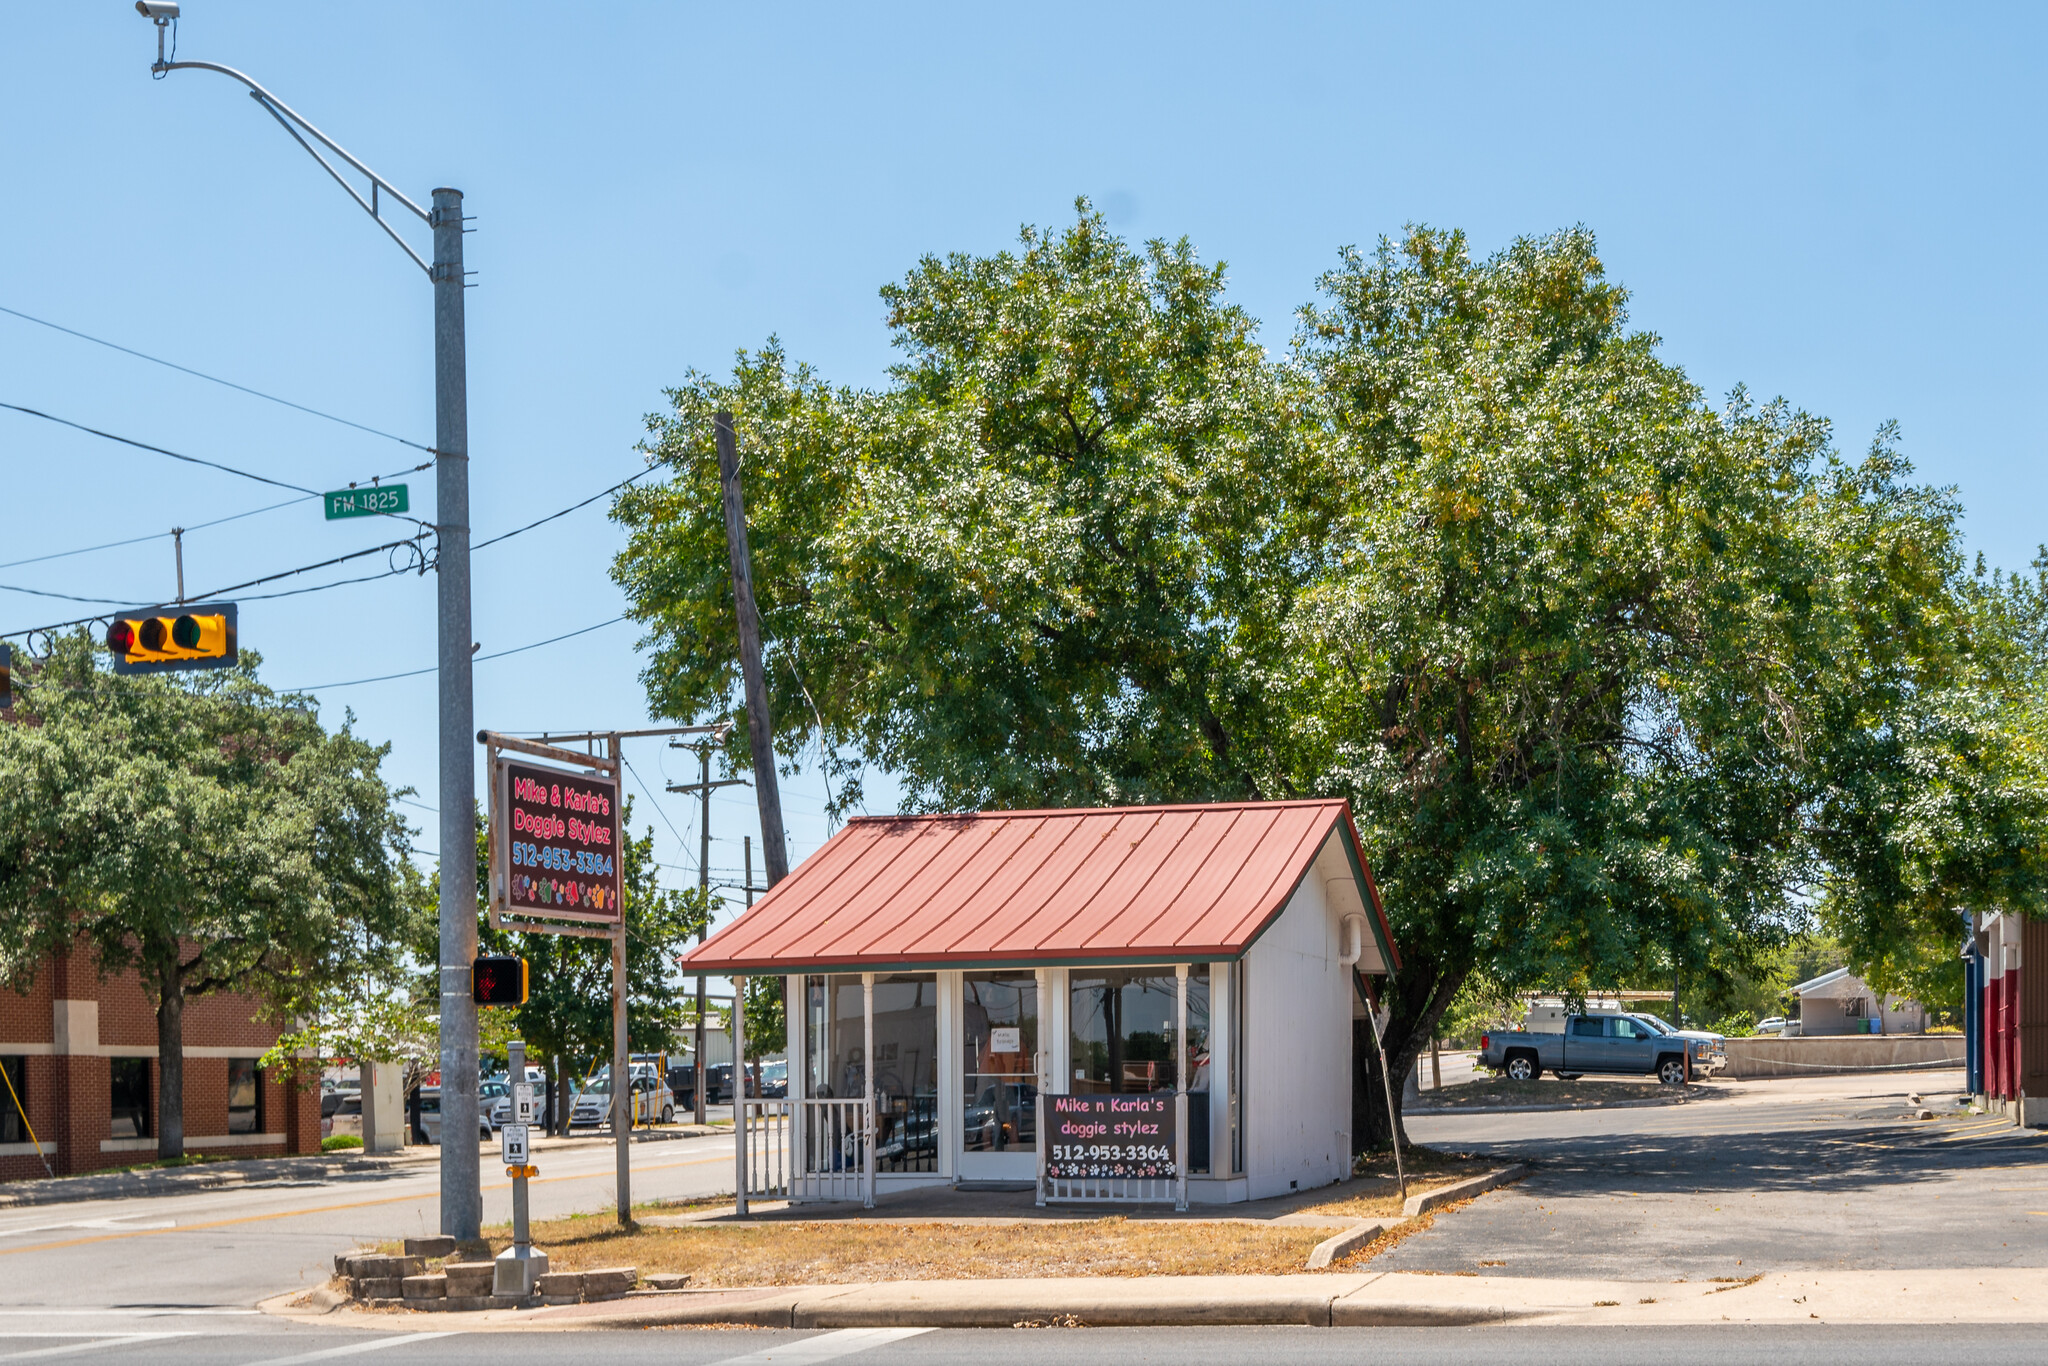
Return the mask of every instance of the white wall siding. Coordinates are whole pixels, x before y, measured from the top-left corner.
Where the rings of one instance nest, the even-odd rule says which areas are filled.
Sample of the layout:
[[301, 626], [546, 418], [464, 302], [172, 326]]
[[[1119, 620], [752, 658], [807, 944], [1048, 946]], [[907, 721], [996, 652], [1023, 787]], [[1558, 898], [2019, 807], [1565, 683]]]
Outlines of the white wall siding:
[[1355, 992], [1349, 968], [1340, 964], [1340, 926], [1326, 889], [1326, 880], [1352, 876], [1343, 850], [1335, 835], [1325, 845], [1283, 912], [1246, 954], [1244, 1118], [1250, 1199], [1259, 1199], [1342, 1180], [1349, 1172], [1352, 1016]]

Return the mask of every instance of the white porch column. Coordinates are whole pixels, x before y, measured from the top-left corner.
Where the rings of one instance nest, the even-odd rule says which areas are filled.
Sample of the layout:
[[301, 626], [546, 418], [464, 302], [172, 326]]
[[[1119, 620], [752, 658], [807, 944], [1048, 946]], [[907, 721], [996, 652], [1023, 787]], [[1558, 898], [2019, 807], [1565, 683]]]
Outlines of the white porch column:
[[746, 1065], [744, 992], [746, 979], [735, 975], [732, 979], [733, 993], [732, 1029], [734, 1056], [734, 1107], [736, 1214], [743, 1217], [748, 1213], [749, 1158], [747, 1136], [746, 1097], [749, 1075]]
[[1187, 1001], [1189, 965], [1182, 963], [1176, 965], [1176, 1132], [1177, 1208], [1183, 1210], [1187, 1208], [1187, 1192], [1189, 1145], [1188, 1059], [1187, 1032]]
[[874, 973], [862, 973], [864, 1026], [863, 1065], [863, 1086], [865, 1102], [865, 1133], [863, 1145], [864, 1207], [874, 1207], [876, 1170], [875, 1151], [878, 1134], [874, 1063]]
[[1236, 1083], [1231, 1063], [1236, 1025], [1231, 1007], [1233, 1001], [1232, 964], [1216, 962], [1209, 965], [1210, 978], [1209, 1091], [1210, 1175], [1219, 1179], [1235, 1175], [1230, 1128], [1230, 1098]]
[[936, 1058], [936, 1138], [938, 1149], [935, 1170], [938, 1175], [956, 1181], [959, 1176], [959, 1153], [964, 1145], [964, 1093], [962, 1077], [964, 1050], [964, 983], [962, 971], [940, 971], [935, 974], [937, 1005], [935, 1038]]

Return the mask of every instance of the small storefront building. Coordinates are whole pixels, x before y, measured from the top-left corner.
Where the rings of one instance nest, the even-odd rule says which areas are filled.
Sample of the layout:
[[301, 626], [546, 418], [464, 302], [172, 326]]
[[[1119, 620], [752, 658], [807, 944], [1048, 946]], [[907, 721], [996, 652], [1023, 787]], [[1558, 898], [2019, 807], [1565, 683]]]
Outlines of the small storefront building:
[[[1350, 1172], [1353, 1019], [1364, 1013], [1368, 979], [1397, 967], [1394, 945], [1346, 803], [1312, 801], [857, 818], [739, 918], [682, 959], [685, 972], [783, 978], [788, 1010], [789, 1098], [746, 1101], [739, 1172], [742, 1196], [859, 1200], [918, 1185], [1038, 1189], [1041, 1198], [1241, 1201], [1332, 1183]], [[1116, 1148], [1121, 1115], [1161, 1144]]]

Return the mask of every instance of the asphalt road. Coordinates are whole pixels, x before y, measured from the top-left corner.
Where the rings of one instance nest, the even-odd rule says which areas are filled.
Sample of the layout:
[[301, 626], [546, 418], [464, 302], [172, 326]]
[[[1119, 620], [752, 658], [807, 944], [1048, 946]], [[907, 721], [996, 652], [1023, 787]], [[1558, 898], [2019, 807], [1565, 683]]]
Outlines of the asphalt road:
[[1794, 1269], [1909, 1269], [1917, 1267], [2048, 1267], [2048, 1134], [1993, 1117], [1908, 1121], [1906, 1096], [1919, 1088], [1938, 1114], [1953, 1101], [1961, 1072], [1729, 1084], [1735, 1094], [1676, 1107], [1411, 1118], [1414, 1141], [1529, 1161], [1537, 1168], [1526, 1182], [1486, 1196], [1374, 1260], [1381, 1269], [1647, 1280], [1700, 1279]]
[[1517, 1327], [1511, 1330], [1247, 1328], [984, 1331], [854, 1330], [810, 1333], [734, 1330], [550, 1333], [335, 1332], [262, 1318], [134, 1316], [122, 1319], [0, 1320], [0, 1360], [60, 1358], [151, 1366], [271, 1366], [341, 1360], [356, 1366], [569, 1366], [601, 1362], [608, 1366], [802, 1366], [845, 1359], [851, 1366], [967, 1362], [982, 1366], [1046, 1366], [1047, 1362], [1140, 1366], [1233, 1366], [1250, 1361], [1441, 1366], [1570, 1362], [1575, 1366], [1656, 1366], [1665, 1362], [1710, 1366], [1866, 1366], [1873, 1361], [2029, 1366], [2048, 1356], [2048, 1327], [1870, 1327], [1635, 1329]]
[[[437, 1165], [430, 1163], [313, 1182], [281, 1182], [154, 1197], [0, 1209], [0, 1311], [170, 1306], [192, 1309], [244, 1308], [289, 1289], [322, 1285], [331, 1274], [334, 1254], [377, 1241], [438, 1231], [439, 1219]], [[732, 1140], [724, 1136], [632, 1145], [633, 1197], [636, 1202], [708, 1195], [733, 1190]], [[540, 1219], [615, 1207], [615, 1153], [607, 1142], [537, 1154], [541, 1175], [530, 1183], [532, 1216]], [[510, 1183], [488, 1151], [484, 1163], [484, 1219], [487, 1224], [510, 1219]]]

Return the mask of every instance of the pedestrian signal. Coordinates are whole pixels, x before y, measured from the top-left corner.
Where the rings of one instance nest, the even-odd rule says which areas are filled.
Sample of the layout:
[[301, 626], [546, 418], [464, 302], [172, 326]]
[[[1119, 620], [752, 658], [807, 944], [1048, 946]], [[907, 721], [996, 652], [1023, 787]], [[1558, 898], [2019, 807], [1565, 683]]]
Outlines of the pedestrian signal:
[[476, 1004], [491, 1006], [515, 1006], [525, 1004], [528, 998], [528, 965], [523, 958], [512, 956], [480, 956], [474, 960], [472, 970], [473, 999]]
[[113, 653], [115, 673], [133, 674], [232, 666], [237, 660], [237, 607], [233, 603], [188, 605], [169, 612], [139, 613], [117, 617], [107, 629], [106, 646]]

